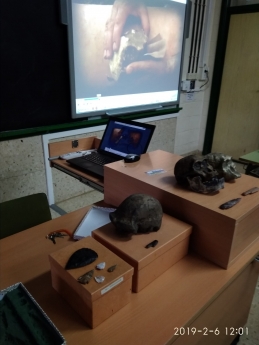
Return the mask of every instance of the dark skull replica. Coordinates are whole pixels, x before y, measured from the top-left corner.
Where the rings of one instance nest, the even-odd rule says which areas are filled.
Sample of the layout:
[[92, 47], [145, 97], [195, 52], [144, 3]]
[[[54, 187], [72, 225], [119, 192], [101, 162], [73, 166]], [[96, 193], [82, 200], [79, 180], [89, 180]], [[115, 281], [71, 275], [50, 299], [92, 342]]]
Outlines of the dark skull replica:
[[178, 161], [175, 166], [174, 171], [175, 177], [178, 183], [182, 185], [189, 186], [192, 190], [196, 192], [205, 194], [212, 193], [224, 188], [224, 182], [232, 180], [240, 177], [242, 175], [236, 171], [236, 167], [230, 156], [219, 153], [211, 153], [204, 156], [192, 155], [183, 158]]
[[123, 201], [119, 206], [116, 211], [110, 213], [110, 217], [111, 221], [114, 225], [118, 232], [122, 234], [128, 234], [147, 233], [159, 230], [161, 226], [162, 219], [163, 213], [162, 207], [159, 201], [151, 196], [144, 194], [132, 194]]

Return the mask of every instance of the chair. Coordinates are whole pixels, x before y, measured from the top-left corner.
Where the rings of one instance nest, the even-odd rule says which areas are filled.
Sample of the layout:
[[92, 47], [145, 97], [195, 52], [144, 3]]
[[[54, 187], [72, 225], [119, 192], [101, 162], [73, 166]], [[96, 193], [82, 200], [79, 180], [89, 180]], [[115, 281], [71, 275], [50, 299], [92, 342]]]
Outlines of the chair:
[[4, 238], [11, 235], [50, 220], [52, 219], [47, 197], [45, 193], [39, 193], [35, 194], [8, 201], [0, 203], [0, 239]]

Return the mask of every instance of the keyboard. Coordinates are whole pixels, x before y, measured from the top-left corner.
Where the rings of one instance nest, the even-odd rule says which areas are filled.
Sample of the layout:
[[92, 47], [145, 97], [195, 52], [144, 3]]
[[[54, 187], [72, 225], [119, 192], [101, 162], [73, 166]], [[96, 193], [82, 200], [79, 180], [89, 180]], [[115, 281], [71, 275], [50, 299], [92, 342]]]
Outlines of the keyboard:
[[114, 162], [114, 159], [110, 157], [102, 155], [96, 152], [94, 152], [90, 154], [82, 157], [84, 159], [88, 161], [90, 161], [96, 164], [100, 165], [104, 165], [109, 163]]

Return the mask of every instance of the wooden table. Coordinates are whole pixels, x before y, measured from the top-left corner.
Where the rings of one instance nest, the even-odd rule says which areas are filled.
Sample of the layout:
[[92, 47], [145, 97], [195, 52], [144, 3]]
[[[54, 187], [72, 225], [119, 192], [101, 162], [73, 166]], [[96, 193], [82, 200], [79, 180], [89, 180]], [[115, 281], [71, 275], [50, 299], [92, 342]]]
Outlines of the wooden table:
[[254, 150], [256, 151], [251, 152], [240, 157], [240, 161], [241, 159], [242, 161], [256, 165], [259, 165], [259, 150]]
[[55, 168], [75, 178], [86, 185], [102, 193], [104, 192], [104, 187], [103, 178], [98, 177], [90, 174], [91, 173], [86, 173], [80, 170], [73, 167], [67, 162], [64, 160], [60, 159], [56, 159], [51, 162], [53, 168]]
[[[229, 334], [232, 327], [236, 328], [241, 327], [245, 324], [253, 295], [258, 275], [259, 265], [254, 259], [259, 253], [259, 241], [252, 244], [236, 261], [227, 271], [191, 253], [185, 257], [139, 293], [133, 293], [131, 302], [99, 326], [93, 330], [88, 327], [80, 317], [55, 291], [52, 287], [48, 254], [70, 244], [71, 240], [67, 238], [57, 240], [55, 245], [44, 237], [50, 232], [63, 228], [74, 231], [89, 208], [89, 206], [1, 240], [0, 245], [0, 288], [3, 289], [17, 282], [22, 282], [54, 323], [65, 338], [68, 344], [109, 345], [139, 345], [146, 344], [153, 345], [172, 344], [177, 345], [212, 344], [219, 345], [230, 344], [236, 335], [226, 335], [226, 326]], [[192, 327], [197, 327], [195, 336], [186, 334]], [[185, 334], [179, 335], [180, 331]], [[216, 335], [218, 329], [220, 334]]]
[[243, 162], [247, 164], [246, 170], [246, 174], [249, 175], [259, 178], [259, 150], [256, 150], [254, 151], [242, 156], [239, 158], [241, 162]]
[[[49, 154], [50, 166], [59, 170], [75, 178], [81, 182], [103, 194], [104, 188], [103, 178], [94, 175], [94, 174], [83, 172], [85, 171], [72, 167], [66, 160], [58, 158], [59, 156], [70, 152], [73, 152], [94, 149], [98, 148], [101, 139], [94, 137], [89, 137], [85, 138], [76, 140], [77, 144], [76, 148], [71, 146], [74, 140], [65, 140], [65, 141], [49, 143], [48, 146], [49, 150]], [[48, 181], [48, 185], [52, 183], [52, 178], [51, 181]], [[47, 181], [48, 179], [48, 173], [47, 175]]]

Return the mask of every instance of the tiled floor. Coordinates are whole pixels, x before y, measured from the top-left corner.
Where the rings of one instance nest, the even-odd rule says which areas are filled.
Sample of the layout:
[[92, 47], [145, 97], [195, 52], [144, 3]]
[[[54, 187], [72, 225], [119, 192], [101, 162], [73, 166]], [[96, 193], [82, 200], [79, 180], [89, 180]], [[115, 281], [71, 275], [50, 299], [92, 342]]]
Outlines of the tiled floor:
[[[238, 345], [259, 345], [259, 278], [257, 284], [255, 291], [248, 319], [246, 326], [249, 332], [248, 335], [244, 335], [240, 337]], [[82, 196], [68, 200], [59, 206], [67, 212], [71, 212], [84, 206], [91, 204], [91, 202], [89, 204], [89, 196], [80, 195]], [[103, 199], [103, 195], [98, 192], [94, 192], [91, 197], [93, 201], [92, 202], [96, 202]], [[242, 164], [237, 164], [237, 169], [242, 173], [244, 173], [244, 168]], [[61, 215], [52, 210], [51, 211], [53, 219]]]

